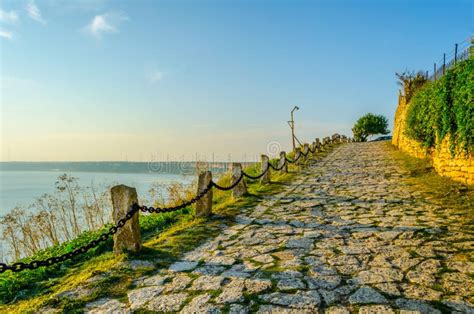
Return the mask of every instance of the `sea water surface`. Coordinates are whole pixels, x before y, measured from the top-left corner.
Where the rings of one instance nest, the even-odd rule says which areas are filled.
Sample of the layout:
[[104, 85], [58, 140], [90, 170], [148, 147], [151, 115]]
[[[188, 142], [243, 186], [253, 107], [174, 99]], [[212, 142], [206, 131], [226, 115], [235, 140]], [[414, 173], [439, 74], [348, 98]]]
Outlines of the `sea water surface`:
[[0, 163], [0, 217], [11, 211], [16, 206], [26, 208], [39, 197], [46, 193], [55, 193], [55, 183], [59, 175], [66, 174], [77, 178], [79, 186], [86, 187], [93, 185], [97, 192], [102, 192], [108, 185], [123, 184], [136, 188], [140, 200], [150, 199], [149, 190], [153, 184], [160, 184], [164, 191], [169, 184], [178, 182], [187, 185], [192, 183], [196, 176], [188, 174], [170, 173], [148, 171], [143, 167], [143, 163], [122, 163], [126, 166], [116, 167], [117, 163], [103, 163], [99, 166], [91, 166], [86, 163]]

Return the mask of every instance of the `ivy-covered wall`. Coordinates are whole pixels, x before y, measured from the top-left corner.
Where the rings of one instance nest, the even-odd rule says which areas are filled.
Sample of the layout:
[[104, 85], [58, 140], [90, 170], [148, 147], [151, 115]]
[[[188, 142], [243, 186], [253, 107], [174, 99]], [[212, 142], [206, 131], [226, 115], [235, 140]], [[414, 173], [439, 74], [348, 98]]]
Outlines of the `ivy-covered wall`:
[[474, 185], [474, 101], [473, 97], [474, 91], [474, 59], [459, 63], [455, 68], [449, 71], [438, 81], [428, 83], [414, 95], [408, 104], [404, 96], [400, 96], [395, 118], [392, 143], [407, 153], [420, 158], [431, 158], [435, 169], [441, 175], [450, 177], [457, 181], [467, 184]]

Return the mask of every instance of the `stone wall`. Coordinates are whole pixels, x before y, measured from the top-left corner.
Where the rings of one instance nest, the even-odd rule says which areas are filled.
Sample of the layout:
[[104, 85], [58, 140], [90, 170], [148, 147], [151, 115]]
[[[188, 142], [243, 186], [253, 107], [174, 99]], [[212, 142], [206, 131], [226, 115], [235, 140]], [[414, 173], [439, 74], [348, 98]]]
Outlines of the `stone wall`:
[[422, 147], [421, 143], [406, 136], [404, 131], [408, 105], [404, 96], [400, 95], [396, 112], [395, 117], [392, 144], [412, 156], [419, 158], [427, 158], [431, 159], [434, 168], [440, 175], [449, 177], [456, 181], [466, 184], [474, 185], [474, 159], [472, 155], [467, 155], [461, 152], [457, 152], [453, 158], [449, 150], [449, 139], [447, 135], [439, 147], [428, 150]]

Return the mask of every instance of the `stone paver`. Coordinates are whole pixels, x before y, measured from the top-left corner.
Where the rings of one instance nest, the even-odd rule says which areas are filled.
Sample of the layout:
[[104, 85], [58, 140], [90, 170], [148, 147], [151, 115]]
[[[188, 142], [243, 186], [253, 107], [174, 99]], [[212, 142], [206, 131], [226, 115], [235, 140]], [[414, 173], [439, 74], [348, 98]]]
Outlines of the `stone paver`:
[[234, 313], [396, 313], [440, 313], [446, 311], [473, 313], [474, 287], [472, 254], [473, 240], [472, 230], [463, 225], [463, 221], [440, 202], [423, 196], [423, 192], [406, 184], [404, 178], [408, 176], [388, 155], [385, 142], [352, 143], [339, 146], [323, 160], [311, 160], [294, 182], [288, 185], [284, 192], [261, 202], [257, 207], [243, 210], [236, 218], [236, 224], [222, 230], [220, 234], [184, 256], [167, 270], [162, 270], [147, 278], [141, 278], [128, 295], [128, 304], [111, 299], [89, 304], [85, 307], [89, 312], [114, 309], [120, 312], [139, 309], [157, 311], [173, 311], [185, 313], [219, 313], [223, 311]]

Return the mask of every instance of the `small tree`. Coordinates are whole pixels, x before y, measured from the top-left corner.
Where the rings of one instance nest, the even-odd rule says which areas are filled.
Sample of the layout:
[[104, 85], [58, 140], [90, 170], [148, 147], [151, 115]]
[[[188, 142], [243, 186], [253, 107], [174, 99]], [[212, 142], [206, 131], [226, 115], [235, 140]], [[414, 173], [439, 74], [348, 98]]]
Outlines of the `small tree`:
[[403, 95], [405, 96], [407, 103], [408, 103], [416, 91], [420, 89], [428, 80], [423, 71], [419, 71], [416, 73], [412, 71], [406, 71], [402, 73], [395, 73], [398, 79], [398, 83], [400, 87], [402, 87], [403, 91]]
[[389, 134], [388, 126], [388, 122], [387, 118], [382, 115], [377, 115], [369, 113], [359, 118], [352, 129], [356, 141], [360, 141], [365, 142], [370, 135], [381, 134]]

